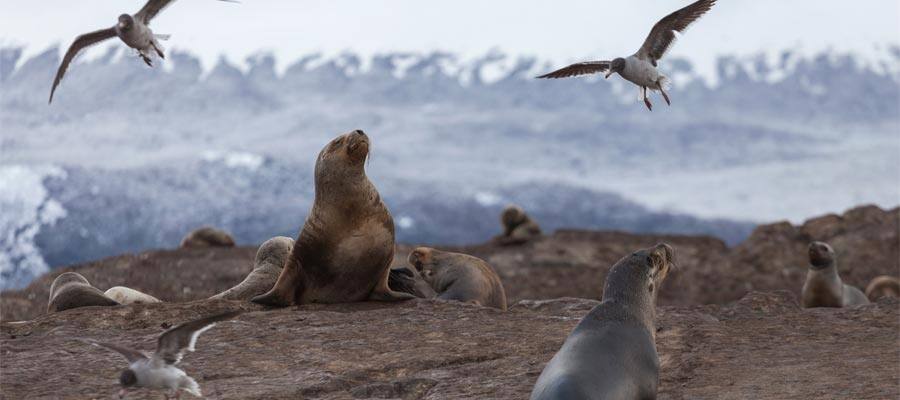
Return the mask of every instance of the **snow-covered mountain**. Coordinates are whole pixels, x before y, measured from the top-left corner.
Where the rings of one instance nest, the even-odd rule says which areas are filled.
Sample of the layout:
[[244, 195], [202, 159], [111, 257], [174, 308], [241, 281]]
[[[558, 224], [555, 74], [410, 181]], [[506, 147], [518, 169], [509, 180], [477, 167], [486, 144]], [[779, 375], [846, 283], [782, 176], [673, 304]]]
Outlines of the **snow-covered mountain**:
[[637, 90], [616, 79], [535, 80], [531, 78], [554, 67], [540, 60], [494, 53], [464, 62], [449, 54], [387, 54], [365, 59], [350, 53], [333, 58], [306, 56], [279, 73], [273, 56], [259, 55], [237, 65], [224, 59], [208, 69], [188, 53], [172, 52], [160, 68], [149, 69], [125, 51], [113, 50], [93, 60], [72, 65], [51, 106], [46, 101], [59, 58], [58, 48], [25, 60], [20, 48], [0, 48], [0, 269], [4, 287], [19, 286], [47, 268], [127, 251], [176, 245], [182, 234], [201, 224], [214, 224], [232, 231], [241, 243], [258, 243], [277, 234], [295, 235], [312, 200], [311, 166], [320, 148], [337, 134], [361, 127], [372, 137], [374, 146], [367, 170], [394, 213], [400, 241], [420, 243], [480, 242], [499, 231], [497, 213], [508, 201], [523, 204], [546, 228], [575, 227], [714, 234], [734, 243], [747, 235], [754, 222], [803, 218], [868, 202], [894, 207], [900, 200], [900, 101], [899, 49], [891, 48], [878, 63], [832, 53], [804, 58], [787, 51], [777, 57], [721, 58], [715, 78], [697, 76], [688, 60], [670, 60], [661, 66], [675, 80], [672, 108], [656, 97], [652, 114], [637, 102]]

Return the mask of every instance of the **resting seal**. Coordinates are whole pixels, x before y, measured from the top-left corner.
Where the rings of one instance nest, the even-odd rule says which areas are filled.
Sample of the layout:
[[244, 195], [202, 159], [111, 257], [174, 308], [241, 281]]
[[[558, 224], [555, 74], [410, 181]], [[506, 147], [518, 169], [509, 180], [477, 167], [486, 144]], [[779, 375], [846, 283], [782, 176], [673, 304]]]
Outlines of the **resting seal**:
[[658, 291], [670, 268], [674, 266], [674, 250], [666, 244], [660, 244], [652, 248], [642, 249], [618, 261], [611, 269], [606, 279], [602, 300], [574, 329], [561, 348], [546, 366], [537, 381], [531, 395], [531, 400], [560, 399], [656, 399], [659, 376], [659, 360], [655, 345], [655, 308]]
[[254, 263], [254, 268], [241, 283], [223, 292], [213, 296], [209, 299], [243, 300], [248, 300], [258, 295], [265, 293], [272, 288], [278, 278], [294, 244], [294, 240], [287, 237], [279, 236], [268, 240], [261, 245], [257, 251]]
[[808, 248], [808, 252], [810, 265], [808, 271], [806, 280], [803, 286], [801, 298], [803, 307], [807, 308], [816, 307], [842, 307], [869, 303], [864, 293], [857, 288], [843, 283], [839, 276], [836, 264], [835, 253], [831, 246], [823, 242], [811, 242]]
[[180, 247], [185, 248], [228, 247], [235, 247], [235, 241], [229, 233], [223, 230], [207, 226], [196, 229], [183, 238]]
[[509, 205], [503, 211], [500, 218], [504, 231], [502, 235], [498, 236], [495, 240], [502, 245], [511, 245], [524, 243], [541, 235], [541, 229], [537, 223], [530, 218], [521, 207], [514, 205]]
[[370, 140], [362, 130], [356, 130], [333, 139], [320, 153], [315, 164], [315, 196], [312, 208], [275, 285], [268, 293], [252, 298], [253, 302], [274, 306], [311, 303], [338, 303], [368, 300], [392, 301], [415, 298], [412, 294], [395, 292], [388, 287], [389, 268], [393, 259], [395, 233], [393, 219], [375, 187], [366, 176], [364, 167], [369, 151]]
[[50, 294], [48, 304], [48, 313], [56, 312], [76, 308], [90, 306], [112, 306], [119, 305], [119, 303], [108, 297], [101, 291], [90, 284], [86, 278], [79, 274], [74, 272], [65, 272], [57, 277], [51, 285]]
[[419, 247], [412, 251], [408, 257], [408, 262], [418, 270], [424, 279], [438, 294], [437, 298], [441, 299], [475, 303], [480, 305], [498, 308], [503, 310], [507, 309], [506, 295], [499, 277], [490, 265], [478, 258], [465, 254], [439, 251], [428, 247]]
[[160, 300], [152, 296], [130, 288], [121, 286], [116, 286], [107, 290], [104, 294], [108, 297], [123, 305], [134, 304], [141, 304], [160, 303]]
[[871, 281], [867, 287], [865, 293], [867, 298], [871, 301], [875, 301], [879, 298], [884, 297], [900, 297], [900, 279], [889, 276], [878, 276]]

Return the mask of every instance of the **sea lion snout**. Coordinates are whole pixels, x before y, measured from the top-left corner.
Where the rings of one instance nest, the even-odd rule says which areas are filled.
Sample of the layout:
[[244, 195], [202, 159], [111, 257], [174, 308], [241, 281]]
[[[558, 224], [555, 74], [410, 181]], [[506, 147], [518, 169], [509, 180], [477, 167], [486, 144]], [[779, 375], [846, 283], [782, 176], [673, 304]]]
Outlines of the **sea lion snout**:
[[368, 156], [369, 146], [369, 137], [361, 130], [358, 129], [351, 132], [345, 136], [347, 143], [347, 153], [351, 159], [358, 161], [363, 160]]
[[818, 267], [825, 266], [831, 263], [834, 258], [834, 250], [827, 243], [815, 241], [809, 244], [808, 249], [809, 260], [811, 265]]

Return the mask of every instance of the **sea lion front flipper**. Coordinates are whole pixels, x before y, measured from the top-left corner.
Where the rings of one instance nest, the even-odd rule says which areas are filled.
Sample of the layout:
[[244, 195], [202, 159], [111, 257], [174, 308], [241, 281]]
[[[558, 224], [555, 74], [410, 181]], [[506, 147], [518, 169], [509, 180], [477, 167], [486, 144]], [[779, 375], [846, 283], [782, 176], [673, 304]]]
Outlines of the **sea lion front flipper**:
[[378, 301], [384, 301], [388, 302], [415, 299], [418, 297], [414, 295], [409, 293], [402, 292], [398, 292], [388, 289], [384, 289], [376, 287], [369, 296], [369, 300]]
[[295, 257], [289, 257], [288, 260], [273, 288], [266, 293], [252, 298], [251, 302], [267, 306], [276, 307], [286, 307], [295, 303], [297, 286], [303, 282], [299, 282], [300, 277], [298, 272], [300, 267], [295, 261]]

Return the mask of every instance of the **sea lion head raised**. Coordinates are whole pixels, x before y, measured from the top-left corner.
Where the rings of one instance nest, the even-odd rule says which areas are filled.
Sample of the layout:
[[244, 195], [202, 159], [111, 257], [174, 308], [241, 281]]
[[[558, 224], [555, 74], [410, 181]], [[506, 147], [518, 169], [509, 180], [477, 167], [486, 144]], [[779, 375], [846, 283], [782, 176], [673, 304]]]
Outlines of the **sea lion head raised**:
[[518, 226], [526, 222], [527, 220], [526, 214], [522, 208], [516, 205], [509, 205], [501, 212], [501, 222], [506, 231], [505, 233], [507, 236]]
[[89, 281], [85, 277], [80, 274], [73, 272], [66, 272], [61, 274], [52, 282], [50, 290], [51, 298], [57, 293], [60, 288], [66, 285], [73, 283], [81, 283], [86, 285], [90, 285]]
[[604, 290], [603, 298], [613, 297], [636, 298], [647, 294], [654, 305], [660, 287], [671, 269], [676, 267], [674, 249], [667, 244], [662, 243], [653, 247], [639, 250], [624, 258], [615, 264], [609, 273]]
[[835, 253], [831, 246], [826, 243], [816, 241], [809, 244], [808, 248], [809, 262], [814, 269], [819, 269], [826, 268], [833, 264], [835, 257]]
[[315, 170], [316, 189], [323, 185], [317, 183], [326, 183], [346, 181], [354, 181], [359, 177], [364, 175], [364, 164], [369, 154], [370, 144], [370, 138], [361, 130], [357, 130], [338, 136], [322, 149], [317, 159]]
[[254, 266], [257, 267], [267, 264], [283, 266], [286, 258], [290, 255], [292, 248], [294, 244], [294, 240], [290, 238], [282, 236], [278, 236], [270, 239], [265, 242], [259, 247], [255, 257]]

